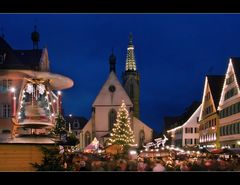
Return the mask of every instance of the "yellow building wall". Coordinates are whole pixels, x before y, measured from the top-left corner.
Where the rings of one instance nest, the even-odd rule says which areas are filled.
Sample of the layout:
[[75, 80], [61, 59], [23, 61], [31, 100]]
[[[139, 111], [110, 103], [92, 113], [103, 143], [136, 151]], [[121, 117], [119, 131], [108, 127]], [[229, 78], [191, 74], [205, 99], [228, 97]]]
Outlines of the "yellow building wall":
[[[210, 88], [209, 89], [209, 85], [207, 82], [207, 86], [205, 90], [205, 96], [210, 92], [210, 99], [208, 100], [206, 100], [204, 96], [202, 104], [203, 104], [201, 115], [202, 114], [200, 122], [199, 121], [200, 125], [201, 126], [209, 121], [215, 119], [216, 117], [216, 124], [215, 129], [212, 129], [211, 127], [204, 130], [200, 130], [199, 128], [199, 137], [200, 137], [205, 134], [211, 134], [216, 132], [216, 140], [214, 141], [205, 142], [206, 145], [206, 143], [211, 144], [216, 144], [216, 147], [219, 148], [220, 146], [219, 140], [220, 132], [219, 121], [219, 117], [215, 106], [214, 103]], [[208, 107], [212, 105], [213, 107], [213, 112], [209, 114], [205, 115], [204, 114], [204, 110]], [[203, 144], [205, 143], [201, 143], [199, 144]]]
[[[33, 166], [29, 163], [36, 163], [34, 162], [40, 163], [42, 162], [43, 156], [40, 146], [44, 146], [43, 145], [31, 144], [2, 144], [4, 143], [0, 144], [0, 171], [36, 171], [36, 169], [32, 167]], [[53, 145], [45, 145], [48, 147], [53, 147]]]
[[204, 134], [211, 134], [216, 132], [216, 141], [211, 141], [207, 143], [212, 144], [210, 143], [215, 144], [216, 144], [216, 147], [219, 148], [220, 146], [219, 138], [220, 136], [219, 118], [218, 114], [215, 111], [215, 113], [210, 116], [209, 116], [204, 119], [200, 121], [200, 125], [202, 125], [206, 123], [211, 120], [215, 119], [216, 117], [216, 125], [215, 127], [214, 125], [215, 129], [212, 129], [211, 127], [204, 130], [199, 131], [199, 136], [202, 136]]

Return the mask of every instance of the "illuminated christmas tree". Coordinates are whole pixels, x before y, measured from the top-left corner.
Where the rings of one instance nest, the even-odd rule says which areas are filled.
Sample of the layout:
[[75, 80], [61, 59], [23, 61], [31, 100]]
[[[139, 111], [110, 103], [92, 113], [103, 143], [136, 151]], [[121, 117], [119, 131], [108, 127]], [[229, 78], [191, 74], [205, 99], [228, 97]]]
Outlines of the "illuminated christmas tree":
[[116, 124], [115, 122], [114, 125], [110, 135], [111, 135], [110, 142], [110, 144], [113, 144], [122, 145], [125, 149], [131, 145], [134, 144], [134, 135], [130, 125], [130, 120], [128, 111], [124, 102], [123, 100], [122, 103], [122, 104], [117, 114]]
[[55, 135], [59, 135], [61, 132], [66, 131], [66, 123], [62, 115], [60, 114], [59, 114], [56, 119], [56, 123], [54, 128], [52, 129], [51, 133]]

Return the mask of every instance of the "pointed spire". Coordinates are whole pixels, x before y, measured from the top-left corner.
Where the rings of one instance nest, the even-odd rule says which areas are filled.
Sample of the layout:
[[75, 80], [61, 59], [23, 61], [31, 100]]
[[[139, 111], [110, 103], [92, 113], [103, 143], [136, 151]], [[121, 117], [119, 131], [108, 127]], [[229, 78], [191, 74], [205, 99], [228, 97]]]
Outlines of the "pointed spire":
[[135, 57], [134, 53], [133, 38], [132, 33], [130, 33], [129, 38], [129, 44], [127, 50], [127, 54], [126, 65], [125, 70], [128, 71], [135, 71], [137, 70], [136, 65]]
[[130, 31], [129, 38], [129, 45], [133, 45], [133, 36], [131, 32]]
[[113, 47], [112, 49], [112, 53], [109, 58], [110, 69], [110, 73], [112, 70], [115, 74], [116, 72], [115, 66], [116, 62], [116, 58], [113, 51]]
[[33, 49], [38, 49], [38, 43], [40, 39], [39, 40], [40, 36], [39, 33], [37, 31], [37, 27], [35, 24], [34, 28], [34, 32], [32, 32], [31, 37], [33, 44]]

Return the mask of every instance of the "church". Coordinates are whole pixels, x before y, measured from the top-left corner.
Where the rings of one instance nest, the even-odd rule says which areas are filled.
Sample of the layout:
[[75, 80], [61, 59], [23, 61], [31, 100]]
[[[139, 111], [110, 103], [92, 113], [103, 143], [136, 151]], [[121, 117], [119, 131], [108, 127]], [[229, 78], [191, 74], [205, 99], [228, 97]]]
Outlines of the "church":
[[146, 143], [152, 141], [152, 136], [153, 130], [147, 125], [140, 120], [140, 109], [139, 105], [140, 91], [140, 77], [136, 64], [134, 52], [134, 46], [132, 40], [132, 35], [130, 35], [129, 42], [127, 50], [127, 54], [125, 70], [122, 77], [123, 79], [123, 83], [120, 82], [116, 74], [116, 58], [112, 52], [109, 58], [109, 64], [110, 68], [108, 77], [101, 89], [92, 105], [92, 113], [91, 117], [87, 123], [84, 127], [80, 136], [80, 142], [81, 148], [85, 148], [92, 141], [95, 136], [102, 145], [106, 146], [108, 142], [110, 137], [110, 133], [116, 120], [117, 113], [122, 103], [122, 100], [124, 100], [130, 116], [130, 120], [132, 129], [134, 133], [135, 139], [135, 143], [136, 147], [142, 147]]

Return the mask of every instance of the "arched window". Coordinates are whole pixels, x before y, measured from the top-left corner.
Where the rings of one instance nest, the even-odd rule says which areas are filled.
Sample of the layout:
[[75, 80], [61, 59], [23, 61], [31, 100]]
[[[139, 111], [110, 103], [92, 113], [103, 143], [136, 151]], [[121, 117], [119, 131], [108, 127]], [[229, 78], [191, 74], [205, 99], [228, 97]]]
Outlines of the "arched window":
[[139, 147], [143, 147], [145, 140], [145, 134], [143, 130], [142, 129], [139, 133]]
[[109, 130], [112, 130], [113, 126], [116, 121], [116, 116], [117, 118], [116, 114], [117, 115], [116, 111], [113, 109], [112, 108], [109, 112], [109, 116], [108, 114], [109, 118]]
[[88, 130], [85, 134], [85, 146], [88, 146], [91, 142], [91, 136], [89, 131]]

